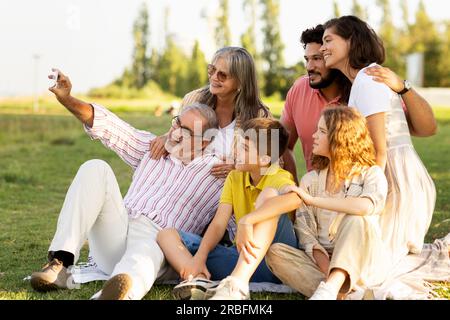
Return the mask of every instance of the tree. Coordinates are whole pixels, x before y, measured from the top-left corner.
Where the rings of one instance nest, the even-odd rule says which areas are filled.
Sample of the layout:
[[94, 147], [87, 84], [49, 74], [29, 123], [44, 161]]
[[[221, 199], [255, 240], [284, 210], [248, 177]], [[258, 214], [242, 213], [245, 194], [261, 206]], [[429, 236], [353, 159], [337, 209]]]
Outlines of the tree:
[[150, 78], [150, 71], [148, 67], [148, 55], [147, 51], [149, 46], [148, 47], [149, 33], [149, 16], [147, 7], [145, 3], [143, 3], [139, 11], [138, 16], [134, 23], [133, 28], [134, 49], [133, 54], [133, 58], [131, 70], [131, 85], [139, 89], [145, 86], [145, 85]]
[[191, 91], [191, 90], [199, 88], [206, 85], [207, 81], [207, 65], [204, 53], [201, 51], [198, 40], [197, 42], [196, 40], [192, 51], [191, 60], [189, 64], [188, 71], [187, 91]]
[[164, 18], [165, 48], [158, 60], [157, 77], [158, 83], [164, 91], [171, 93], [178, 96], [182, 96], [188, 92], [188, 83], [187, 79], [188, 73], [188, 61], [189, 59], [181, 49], [181, 48], [177, 46], [174, 36], [168, 29], [168, 23], [170, 14], [170, 10], [166, 6], [164, 14]]
[[279, 87], [279, 91], [282, 98], [286, 97], [287, 94], [289, 90], [297, 79], [298, 79], [299, 75], [302, 75], [306, 73], [306, 69], [303, 61], [301, 61], [296, 64], [290, 67], [288, 67], [282, 68], [280, 75]]
[[188, 58], [180, 48], [176, 44], [172, 36], [167, 39], [167, 40], [165, 49], [159, 60], [158, 69], [159, 84], [163, 90], [178, 96], [182, 96], [188, 92], [187, 91]]
[[357, 0], [352, 0], [352, 14], [358, 17], [362, 20], [366, 21], [367, 20], [367, 16], [366, 11], [359, 3]]
[[250, 21], [249, 25], [247, 29], [241, 37], [241, 44], [255, 59], [257, 54], [256, 45], [256, 0], [244, 0], [243, 4], [243, 8], [246, 13], [246, 16], [250, 16]]
[[156, 82], [157, 84], [159, 81], [158, 75], [159, 57], [160, 59], [157, 49], [153, 48], [152, 47], [150, 58], [149, 56], [148, 64], [150, 72], [150, 79]]
[[442, 75], [441, 79], [440, 84], [443, 87], [450, 87], [450, 59], [447, 58], [450, 56], [450, 21], [446, 21], [445, 24], [445, 32], [443, 35], [443, 41], [444, 43], [441, 63], [440, 64], [441, 68], [440, 73]]
[[403, 22], [404, 26], [408, 27], [409, 25], [409, 10], [407, 2], [407, 0], [401, 0], [400, 3], [401, 10], [402, 14]]
[[403, 51], [398, 45], [400, 35], [393, 23], [390, 4], [389, 0], [377, 0], [377, 4], [381, 7], [382, 13], [382, 18], [379, 31], [379, 35], [383, 41], [386, 52], [386, 60], [384, 64], [396, 72], [404, 75], [404, 71], [405, 66], [404, 61], [404, 56], [402, 56]]
[[262, 71], [262, 66], [261, 55], [258, 51], [256, 45], [256, 25], [257, 15], [256, 17], [257, 9], [257, 0], [244, 0], [243, 4], [243, 8], [246, 13], [246, 16], [250, 16], [250, 21], [249, 25], [247, 29], [241, 37], [241, 44], [252, 56], [255, 62], [258, 84], [261, 91], [264, 87], [264, 75]]
[[263, 22], [264, 46], [262, 56], [267, 65], [267, 69], [265, 71], [265, 86], [264, 91], [267, 97], [280, 90], [279, 89], [280, 74], [284, 65], [283, 53], [284, 47], [281, 41], [280, 29], [278, 20], [279, 14], [279, 2], [276, 0], [261, 0], [263, 7], [263, 14], [262, 18]]
[[421, 0], [419, 3], [418, 9], [415, 16], [415, 23], [410, 28], [411, 52], [420, 52], [424, 53], [424, 86], [439, 86], [441, 78], [443, 77], [440, 72], [440, 63], [447, 57], [442, 57], [444, 48], [443, 47], [443, 43], [440, 37], [435, 24], [432, 19], [431, 20], [427, 13], [423, 1]]
[[337, 18], [341, 16], [341, 14], [340, 9], [336, 0], [333, 1], [333, 5], [334, 17]]
[[217, 26], [215, 32], [216, 44], [218, 48], [222, 48], [231, 44], [231, 34], [228, 23], [229, 11], [229, 4], [228, 0], [219, 0], [219, 14], [217, 22]]

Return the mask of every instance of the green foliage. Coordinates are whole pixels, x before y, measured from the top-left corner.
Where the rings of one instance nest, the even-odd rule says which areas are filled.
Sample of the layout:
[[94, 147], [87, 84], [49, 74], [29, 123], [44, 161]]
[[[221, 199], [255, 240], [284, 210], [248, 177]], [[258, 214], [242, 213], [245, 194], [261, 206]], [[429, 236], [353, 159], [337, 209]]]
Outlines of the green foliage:
[[279, 77], [280, 78], [279, 87], [278, 91], [283, 99], [286, 97], [287, 93], [298, 77], [306, 73], [306, 69], [305, 66], [303, 62], [300, 62], [295, 65], [290, 67], [284, 68], [282, 68]]
[[100, 88], [96, 88], [89, 91], [88, 96], [94, 98], [122, 99], [144, 99], [160, 97], [162, 98], [167, 95], [156, 82], [152, 81], [148, 81], [145, 86], [139, 89], [135, 87], [131, 86], [119, 85], [115, 83], [110, 84], [106, 86]]
[[269, 96], [278, 91], [279, 91], [279, 83], [282, 81], [281, 76], [282, 70], [284, 66], [284, 61], [283, 54], [284, 46], [281, 40], [281, 35], [279, 23], [279, 0], [260, 0], [263, 7], [263, 14], [262, 18], [263, 22], [264, 46], [262, 55], [268, 68], [265, 71], [265, 86], [264, 91], [265, 95]]
[[241, 39], [241, 43], [244, 48], [254, 57], [258, 56], [256, 45], [256, 0], [243, 0], [243, 8], [246, 15], [250, 17], [249, 21], [250, 21], [249, 25], [246, 31], [242, 34]]
[[137, 18], [134, 24], [133, 29], [134, 48], [133, 59], [130, 76], [131, 84], [135, 87], [139, 89], [145, 86], [145, 85], [150, 78], [150, 72], [148, 62], [148, 56], [147, 51], [149, 47], [148, 45], [149, 35], [149, 18], [147, 6], [144, 2], [141, 7]]
[[183, 96], [187, 91], [187, 77], [188, 73], [189, 59], [183, 51], [176, 44], [171, 36], [168, 40], [166, 48], [160, 58], [157, 70], [158, 70], [158, 77], [159, 83], [162, 89], [174, 94], [177, 96]]
[[219, 15], [217, 19], [217, 25], [215, 31], [216, 46], [219, 48], [225, 47], [231, 45], [231, 34], [228, 22], [229, 18], [229, 0], [219, 0]]
[[185, 93], [192, 90], [199, 88], [203, 86], [207, 83], [208, 79], [207, 72], [207, 65], [204, 53], [201, 50], [198, 41], [196, 41], [193, 48], [190, 62], [188, 67], [187, 82], [186, 86], [187, 86]]
[[[96, 97], [117, 97], [123, 99], [148, 96], [149, 86], [156, 91], [160, 90], [181, 97], [191, 90], [207, 85], [206, 60], [197, 40], [194, 45], [191, 53], [185, 52], [177, 43], [174, 36], [169, 31], [169, 8], [165, 8], [164, 19], [165, 48], [160, 52], [151, 47], [149, 41], [149, 19], [148, 8], [143, 4], [133, 25], [134, 48], [131, 65], [125, 69], [121, 77], [105, 87], [91, 90], [90, 94]], [[440, 25], [428, 17], [422, 0], [415, 14], [415, 21], [410, 24], [408, 0], [399, 0], [402, 13], [401, 27], [394, 24], [390, 0], [370, 0], [378, 5], [382, 13], [380, 24], [374, 27], [382, 39], [386, 50], [386, 60], [384, 65], [392, 69], [402, 77], [406, 77], [406, 55], [416, 52], [423, 52], [425, 59], [424, 86], [450, 86], [450, 23], [447, 19]], [[278, 95], [284, 97], [290, 84], [305, 72], [300, 63], [290, 67], [286, 66], [283, 57], [284, 46], [281, 40], [279, 17], [279, 0], [243, 0], [243, 10], [248, 18], [248, 25], [240, 38], [242, 46], [247, 49], [254, 59], [257, 72], [259, 86], [264, 96]], [[214, 32], [217, 46], [222, 47], [231, 44], [231, 37], [229, 25], [229, 0], [219, 0], [219, 11], [216, 28]], [[367, 10], [356, 0], [352, 0], [351, 12], [362, 19], [367, 20]], [[258, 51], [256, 43], [257, 34], [256, 25], [258, 18], [262, 19], [263, 51]], [[333, 0], [334, 17], [341, 16], [338, 1]], [[256, 17], [260, 6], [262, 10], [262, 16]]]
[[390, 0], [377, 0], [377, 4], [381, 7], [382, 13], [382, 18], [378, 33], [381, 38], [382, 38], [386, 52], [386, 60], [384, 65], [394, 70], [398, 73], [403, 76], [405, 75], [405, 71], [404, 50], [399, 44], [399, 40], [401, 36], [400, 31], [395, 26], [393, 22], [390, 4]]
[[443, 45], [435, 24], [426, 12], [423, 1], [420, 1], [416, 16], [415, 23], [410, 26], [410, 40], [411, 44], [410, 48], [410, 52], [420, 52], [424, 53], [425, 64], [424, 73], [424, 86], [428, 87], [435, 86], [439, 86], [443, 75], [441, 75], [439, 69], [441, 61], [444, 62], [448, 57], [443, 56]]
[[[409, 8], [406, 0], [400, 0], [400, 6], [402, 13], [402, 28], [396, 28], [393, 21], [389, 0], [377, 0], [376, 2], [382, 11], [382, 17], [380, 25], [377, 31], [383, 41], [386, 51], [386, 60], [385, 65], [389, 67], [403, 77], [406, 77], [406, 55], [418, 52], [424, 54], [424, 86], [429, 87], [433, 86], [440, 87], [450, 86], [450, 63], [448, 57], [450, 45], [448, 31], [440, 32], [438, 28], [438, 24], [429, 17], [426, 11], [423, 1], [420, 1], [418, 8], [415, 14], [415, 21], [410, 24], [409, 17]], [[449, 22], [445, 21], [442, 29], [447, 31]]]
[[445, 28], [445, 31], [442, 37], [443, 47], [442, 54], [442, 58], [439, 65], [439, 74], [441, 75], [440, 84], [441, 86], [446, 87], [450, 87], [450, 58], [449, 60], [450, 54], [450, 21], [448, 21], [444, 24]]
[[246, 49], [252, 56], [254, 60], [257, 74], [257, 79], [260, 90], [264, 90], [265, 81], [264, 74], [262, 69], [263, 63], [261, 55], [257, 50], [256, 41], [256, 36], [257, 4], [257, 0], [243, 0], [243, 8], [247, 16], [252, 17], [248, 20], [250, 21], [247, 30], [242, 34], [241, 39], [241, 43], [242, 47]]

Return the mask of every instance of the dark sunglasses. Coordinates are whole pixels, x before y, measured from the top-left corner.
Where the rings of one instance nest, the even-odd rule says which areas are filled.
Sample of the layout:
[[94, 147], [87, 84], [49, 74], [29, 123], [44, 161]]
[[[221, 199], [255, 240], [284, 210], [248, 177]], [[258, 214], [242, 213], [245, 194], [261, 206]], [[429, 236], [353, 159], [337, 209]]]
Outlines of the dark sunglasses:
[[222, 71], [217, 71], [217, 68], [213, 65], [212, 64], [208, 64], [207, 71], [209, 77], [212, 77], [217, 72], [217, 79], [221, 82], [225, 82], [231, 76]]

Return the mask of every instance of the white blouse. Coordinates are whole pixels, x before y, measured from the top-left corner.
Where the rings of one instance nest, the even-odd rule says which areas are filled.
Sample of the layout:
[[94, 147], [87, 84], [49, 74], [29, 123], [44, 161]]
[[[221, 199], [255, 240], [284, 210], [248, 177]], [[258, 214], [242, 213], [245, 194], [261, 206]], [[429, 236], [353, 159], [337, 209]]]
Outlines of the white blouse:
[[225, 157], [231, 155], [235, 129], [236, 123], [236, 118], [230, 124], [225, 127], [218, 129], [213, 141], [210, 146], [212, 153], [213, 153], [220, 157]]

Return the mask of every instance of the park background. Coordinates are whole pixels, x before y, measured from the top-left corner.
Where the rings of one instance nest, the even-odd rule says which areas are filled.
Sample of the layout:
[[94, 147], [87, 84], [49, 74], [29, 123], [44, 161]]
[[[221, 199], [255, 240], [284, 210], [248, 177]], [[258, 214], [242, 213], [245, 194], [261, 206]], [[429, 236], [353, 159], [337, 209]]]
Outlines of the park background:
[[[263, 100], [276, 116], [280, 115], [287, 90], [299, 76], [304, 75], [303, 50], [298, 39], [303, 30], [336, 16], [354, 14], [368, 21], [383, 39], [387, 52], [386, 65], [405, 78], [407, 56], [414, 53], [422, 53], [424, 65], [422, 87], [417, 89], [432, 104], [438, 123], [438, 132], [434, 137], [413, 139], [416, 149], [435, 182], [437, 191], [436, 209], [426, 240], [430, 241], [446, 235], [450, 230], [450, 4], [444, 0], [349, 0], [337, 1], [327, 0], [305, 1], [283, 0], [159, 0], [105, 1], [7, 0], [0, 3], [0, 38], [3, 42], [0, 63], [0, 299], [87, 299], [102, 286], [100, 282], [84, 285], [80, 290], [64, 291], [42, 294], [33, 292], [24, 278], [46, 263], [46, 251], [53, 235], [58, 215], [68, 187], [79, 166], [88, 159], [99, 158], [110, 163], [117, 176], [123, 196], [131, 181], [132, 170], [98, 142], [91, 142], [83, 131], [80, 123], [64, 109], [46, 89], [50, 84], [46, 77], [52, 67], [58, 67], [72, 79], [74, 95], [88, 101], [102, 104], [136, 127], [162, 135], [169, 127], [171, 114], [165, 112], [172, 106], [177, 106], [184, 94], [207, 83], [206, 66], [216, 49], [228, 45], [244, 46], [255, 58]], [[170, 287], [156, 285], [145, 298], [150, 299], [171, 299]], [[260, 299], [302, 299], [300, 295], [257, 294], [252, 297]], [[297, 144], [296, 154], [299, 177], [306, 172], [301, 150]], [[450, 299], [450, 284], [441, 284], [440, 296]], [[81, 260], [86, 259], [87, 251], [85, 246]]]

